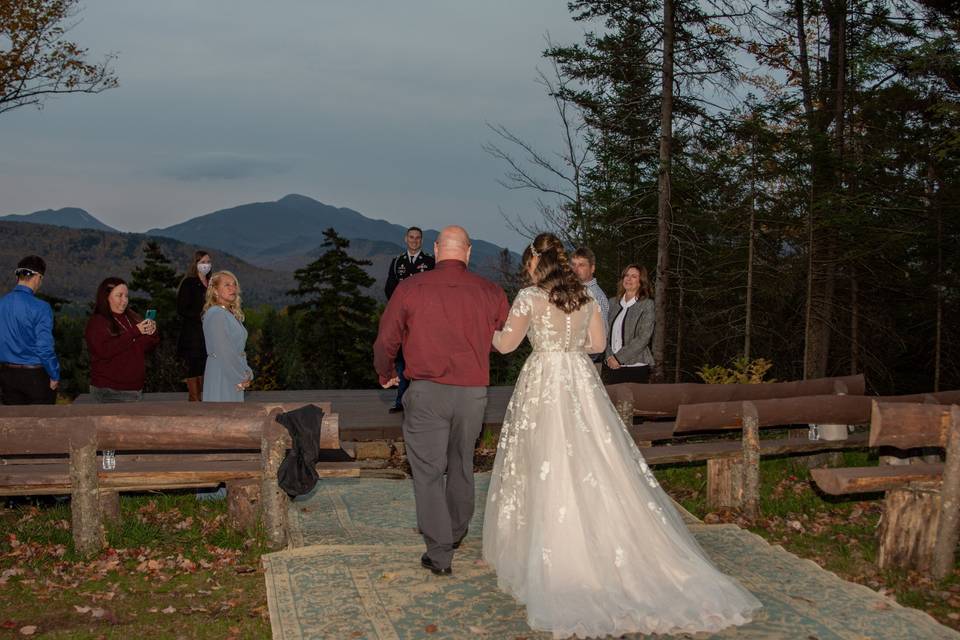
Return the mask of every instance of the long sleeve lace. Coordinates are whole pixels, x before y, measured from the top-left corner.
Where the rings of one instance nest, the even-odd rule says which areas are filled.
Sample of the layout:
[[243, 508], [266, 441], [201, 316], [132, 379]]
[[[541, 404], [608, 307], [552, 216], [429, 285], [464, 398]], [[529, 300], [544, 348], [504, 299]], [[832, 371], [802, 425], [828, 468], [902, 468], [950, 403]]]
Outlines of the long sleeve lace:
[[527, 333], [532, 315], [532, 299], [529, 289], [524, 289], [519, 292], [511, 308], [502, 331], [495, 331], [493, 338], [493, 347], [499, 352], [504, 354], [512, 352], [520, 345]]

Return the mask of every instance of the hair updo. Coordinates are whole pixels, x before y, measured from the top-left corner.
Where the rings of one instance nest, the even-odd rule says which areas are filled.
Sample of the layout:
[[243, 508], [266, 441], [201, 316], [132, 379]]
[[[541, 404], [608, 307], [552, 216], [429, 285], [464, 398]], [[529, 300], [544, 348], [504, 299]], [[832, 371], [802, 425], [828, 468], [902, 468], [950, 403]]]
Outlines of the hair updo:
[[[548, 293], [550, 302], [563, 311], [569, 313], [575, 311], [591, 300], [586, 288], [572, 270], [562, 243], [556, 236], [550, 233], [540, 233], [525, 250], [522, 257], [523, 275], [534, 284]], [[529, 265], [535, 256], [540, 257], [532, 277], [529, 273]]]

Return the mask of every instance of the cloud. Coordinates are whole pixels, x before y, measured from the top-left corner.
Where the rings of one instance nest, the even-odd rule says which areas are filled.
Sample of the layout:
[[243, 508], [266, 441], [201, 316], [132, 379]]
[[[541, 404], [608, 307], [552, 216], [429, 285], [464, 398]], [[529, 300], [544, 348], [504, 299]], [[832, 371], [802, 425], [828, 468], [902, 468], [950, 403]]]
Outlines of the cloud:
[[249, 178], [280, 175], [289, 172], [293, 165], [293, 161], [289, 159], [272, 158], [225, 152], [206, 152], [192, 155], [170, 165], [162, 171], [163, 175], [179, 180], [191, 182], [195, 181], [240, 180]]

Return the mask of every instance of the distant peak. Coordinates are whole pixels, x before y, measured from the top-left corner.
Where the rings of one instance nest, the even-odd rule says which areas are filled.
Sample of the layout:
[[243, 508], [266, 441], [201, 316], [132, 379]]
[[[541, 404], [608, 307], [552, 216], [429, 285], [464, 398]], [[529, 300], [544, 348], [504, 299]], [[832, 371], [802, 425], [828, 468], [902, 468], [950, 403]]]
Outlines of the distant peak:
[[297, 194], [288, 194], [279, 200], [278, 202], [287, 204], [294, 203], [315, 203], [319, 202], [311, 198], [303, 195]]

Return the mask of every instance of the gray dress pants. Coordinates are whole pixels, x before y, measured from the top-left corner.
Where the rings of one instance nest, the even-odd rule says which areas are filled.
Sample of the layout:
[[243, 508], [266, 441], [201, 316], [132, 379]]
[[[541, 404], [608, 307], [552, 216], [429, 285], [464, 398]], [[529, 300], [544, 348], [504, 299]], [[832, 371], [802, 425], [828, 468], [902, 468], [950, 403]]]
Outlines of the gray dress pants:
[[426, 543], [427, 555], [436, 566], [443, 568], [451, 566], [453, 555], [452, 544], [466, 533], [475, 508], [473, 465], [474, 447], [481, 430], [487, 399], [487, 387], [465, 387], [441, 384], [414, 379], [403, 397], [404, 412], [403, 431], [406, 452], [412, 471], [418, 525]]

